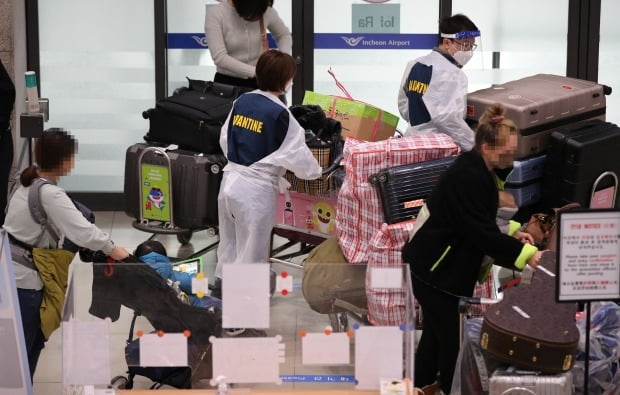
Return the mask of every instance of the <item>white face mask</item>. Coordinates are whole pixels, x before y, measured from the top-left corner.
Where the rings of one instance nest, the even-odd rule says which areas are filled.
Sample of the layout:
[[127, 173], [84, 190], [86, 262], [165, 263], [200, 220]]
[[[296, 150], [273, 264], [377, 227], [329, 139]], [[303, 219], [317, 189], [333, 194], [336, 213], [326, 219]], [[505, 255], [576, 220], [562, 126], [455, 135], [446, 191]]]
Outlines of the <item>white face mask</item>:
[[286, 94], [289, 93], [291, 88], [293, 85], [293, 80], [290, 80], [285, 86], [284, 92], [282, 93]]
[[455, 60], [462, 66], [465, 66], [468, 62], [473, 56], [473, 51], [461, 51], [459, 50], [452, 55]]

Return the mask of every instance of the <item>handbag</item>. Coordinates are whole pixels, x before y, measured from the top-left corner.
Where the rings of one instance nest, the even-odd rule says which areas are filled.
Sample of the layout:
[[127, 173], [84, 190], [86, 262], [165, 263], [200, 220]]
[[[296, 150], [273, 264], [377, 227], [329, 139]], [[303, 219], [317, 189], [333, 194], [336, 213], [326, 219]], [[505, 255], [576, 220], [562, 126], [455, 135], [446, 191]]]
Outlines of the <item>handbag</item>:
[[527, 224], [523, 227], [523, 231], [530, 234], [533, 238], [535, 242], [535, 246], [540, 250], [547, 249], [554, 251], [556, 250], [557, 238], [557, 213], [580, 207], [580, 203], [570, 203], [558, 208], [554, 208], [547, 211], [532, 214]]

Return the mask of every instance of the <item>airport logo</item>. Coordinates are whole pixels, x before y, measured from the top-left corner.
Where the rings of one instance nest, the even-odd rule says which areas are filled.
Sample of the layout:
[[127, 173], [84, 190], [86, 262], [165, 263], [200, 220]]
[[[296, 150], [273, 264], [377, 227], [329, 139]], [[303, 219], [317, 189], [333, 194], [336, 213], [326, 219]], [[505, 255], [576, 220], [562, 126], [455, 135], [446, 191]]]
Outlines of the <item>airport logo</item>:
[[342, 40], [344, 40], [348, 46], [349, 45], [351, 47], [356, 47], [364, 38], [364, 36], [354, 37], [341, 36]]
[[202, 36], [192, 35], [192, 39], [196, 41], [196, 43], [203, 47], [207, 48], [208, 46], [207, 39], [206, 41], [206, 36]]

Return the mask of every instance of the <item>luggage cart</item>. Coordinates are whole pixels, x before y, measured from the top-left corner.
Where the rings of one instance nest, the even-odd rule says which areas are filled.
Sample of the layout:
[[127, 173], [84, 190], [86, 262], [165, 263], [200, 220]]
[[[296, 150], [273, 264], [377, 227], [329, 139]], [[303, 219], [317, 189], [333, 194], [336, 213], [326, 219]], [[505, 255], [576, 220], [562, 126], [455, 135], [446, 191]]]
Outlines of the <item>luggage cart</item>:
[[[335, 226], [335, 216], [337, 193], [337, 189], [332, 185], [330, 194], [325, 196], [318, 196], [296, 193], [298, 197], [303, 196], [310, 201], [314, 199], [318, 203], [324, 198], [327, 206], [323, 206], [317, 210], [330, 210], [331, 223], [316, 225], [318, 213], [310, 209], [303, 213], [303, 218], [296, 219], [291, 200], [288, 193], [284, 195], [283, 213], [275, 212], [276, 218], [280, 213], [282, 217], [281, 223], [276, 222], [271, 234], [270, 253], [270, 261], [297, 268], [303, 267], [303, 263], [295, 263], [290, 259], [305, 255], [318, 245], [330, 237], [329, 226]], [[336, 169], [341, 167], [342, 156], [338, 156], [331, 165], [323, 170], [322, 175], [328, 175], [328, 180], [333, 184], [331, 177]], [[275, 235], [288, 240], [283, 244], [275, 248]], [[283, 252], [297, 245], [297, 251], [282, 254]]]
[[[189, 243], [195, 231], [206, 230], [208, 235], [212, 237], [218, 235], [216, 226], [198, 229], [181, 228], [175, 225], [174, 218], [174, 203], [172, 161], [164, 148], [152, 146], [144, 148], [137, 158], [138, 174], [140, 186], [138, 195], [140, 200], [139, 218], [132, 222], [132, 226], [141, 231], [153, 233], [147, 240], [155, 239], [160, 234], [176, 235], [178, 241], [182, 244]], [[195, 252], [187, 258], [193, 258], [201, 256], [213, 249], [219, 244], [218, 240]], [[158, 159], [150, 163], [144, 163], [144, 159], [154, 155]], [[214, 169], [210, 170], [215, 174], [220, 172], [221, 168]], [[163, 198], [167, 196], [167, 203]], [[211, 166], [219, 166], [215, 164]]]

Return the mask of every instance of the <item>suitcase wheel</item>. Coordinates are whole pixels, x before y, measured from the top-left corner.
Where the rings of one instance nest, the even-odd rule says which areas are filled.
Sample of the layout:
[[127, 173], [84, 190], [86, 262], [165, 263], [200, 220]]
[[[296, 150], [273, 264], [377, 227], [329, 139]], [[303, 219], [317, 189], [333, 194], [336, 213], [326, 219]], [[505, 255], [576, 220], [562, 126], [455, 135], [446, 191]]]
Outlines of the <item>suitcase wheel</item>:
[[387, 174], [381, 174], [376, 178], [378, 178], [378, 182], [383, 183], [385, 183], [386, 182], [388, 177], [387, 178]]
[[210, 172], [213, 174], [218, 174], [221, 170], [221, 166], [217, 164], [211, 164], [210, 168]]
[[371, 184], [376, 185], [378, 183], [377, 176], [376, 174], [369, 176], [368, 180]]

